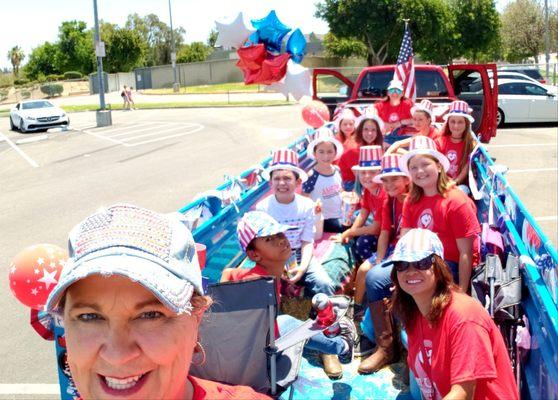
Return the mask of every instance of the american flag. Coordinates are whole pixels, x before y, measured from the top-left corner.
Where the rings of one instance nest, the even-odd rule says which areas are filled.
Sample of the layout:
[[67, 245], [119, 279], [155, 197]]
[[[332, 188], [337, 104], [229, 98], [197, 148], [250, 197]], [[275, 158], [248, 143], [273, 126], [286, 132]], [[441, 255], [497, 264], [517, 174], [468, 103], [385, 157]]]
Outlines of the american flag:
[[416, 86], [415, 79], [414, 62], [413, 60], [414, 56], [410, 31], [407, 24], [406, 24], [403, 38], [396, 64], [394, 75], [394, 79], [400, 80], [403, 84], [404, 90], [404, 94], [406, 97], [415, 101], [416, 97]]

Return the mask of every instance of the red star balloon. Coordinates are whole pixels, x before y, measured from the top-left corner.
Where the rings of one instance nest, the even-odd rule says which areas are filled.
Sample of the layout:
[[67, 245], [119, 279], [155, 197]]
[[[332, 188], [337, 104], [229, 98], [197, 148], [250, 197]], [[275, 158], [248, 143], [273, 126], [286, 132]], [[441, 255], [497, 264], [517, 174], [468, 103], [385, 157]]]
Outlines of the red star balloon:
[[57, 246], [49, 244], [40, 244], [28, 247], [15, 256], [9, 268], [9, 274], [10, 288], [14, 296], [23, 304], [35, 310], [42, 310], [51, 291], [57, 283], [64, 265], [68, 257], [67, 252], [61, 248]]
[[287, 71], [287, 64], [290, 58], [290, 54], [286, 53], [275, 56], [270, 55], [263, 61], [260, 73], [257, 79], [257, 83], [268, 85], [277, 82], [282, 79], [285, 75]]
[[312, 127], [316, 129], [320, 127], [330, 120], [330, 115], [328, 107], [322, 101], [313, 100], [303, 107], [302, 112], [302, 117], [305, 122]]

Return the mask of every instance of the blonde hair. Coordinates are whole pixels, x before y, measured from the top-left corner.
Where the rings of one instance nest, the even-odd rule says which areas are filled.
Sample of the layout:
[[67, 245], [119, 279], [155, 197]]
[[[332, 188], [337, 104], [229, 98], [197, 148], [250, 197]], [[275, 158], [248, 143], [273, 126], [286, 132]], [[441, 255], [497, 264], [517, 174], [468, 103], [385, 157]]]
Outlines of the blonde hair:
[[475, 145], [474, 140], [472, 133], [471, 123], [469, 119], [465, 117], [453, 115], [448, 118], [443, 128], [442, 136], [451, 136], [451, 132], [449, 126], [449, 119], [453, 117], [460, 117], [465, 119], [466, 127], [463, 136], [464, 146], [463, 150], [463, 154], [458, 170], [460, 172], [465, 168], [469, 161], [469, 157]]
[[[440, 171], [438, 175], [437, 182], [437, 190], [439, 194], [445, 197], [446, 192], [457, 184], [449, 178], [445, 171], [443, 166], [436, 157], [426, 154], [420, 154], [423, 156], [433, 161], [440, 167]], [[424, 193], [424, 190], [413, 182], [411, 188], [409, 196], [411, 203], [415, 203], [419, 201], [422, 197]], [[408, 165], [413, 157], [408, 160], [407, 165]]]

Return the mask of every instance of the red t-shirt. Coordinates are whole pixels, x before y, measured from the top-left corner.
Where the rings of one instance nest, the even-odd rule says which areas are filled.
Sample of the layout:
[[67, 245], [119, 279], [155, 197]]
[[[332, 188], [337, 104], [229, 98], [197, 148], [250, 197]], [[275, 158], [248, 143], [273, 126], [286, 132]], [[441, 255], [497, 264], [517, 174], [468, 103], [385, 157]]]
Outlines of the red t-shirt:
[[408, 364], [413, 373], [425, 399], [441, 399], [448, 394], [453, 384], [476, 380], [475, 399], [498, 400], [514, 400], [519, 398], [510, 360], [501, 333], [484, 308], [475, 300], [465, 294], [453, 292], [451, 302], [442, 313], [440, 320], [432, 327], [421, 313], [406, 328], [408, 336]]
[[375, 107], [380, 118], [386, 123], [392, 123], [412, 118], [411, 111], [413, 104], [409, 99], [403, 99], [398, 106], [392, 106], [389, 101], [382, 101], [375, 103]]
[[451, 141], [450, 136], [439, 136], [436, 141], [437, 149], [449, 159], [450, 165], [447, 175], [452, 178], [456, 178], [460, 173], [459, 167], [464, 156], [464, 150], [465, 142], [462, 140], [461, 142], [455, 143]]
[[356, 178], [354, 173], [352, 167], [358, 164], [359, 160], [359, 147], [347, 147], [344, 152], [338, 161], [338, 165], [340, 169], [342, 180], [344, 182], [354, 182]]
[[439, 194], [432, 196], [422, 196], [417, 203], [412, 203], [410, 197], [406, 199], [403, 206], [402, 221], [402, 228], [421, 228], [430, 230], [437, 233], [444, 247], [444, 260], [459, 262], [459, 252], [456, 239], [465, 238], [473, 238], [473, 266], [478, 264], [479, 234], [481, 230], [476, 214], [476, 206], [460, 189], [453, 187], [446, 192], [446, 198]]
[[429, 132], [427, 136], [428, 137], [434, 140], [438, 139], [440, 137], [440, 133], [436, 127], [432, 125], [431, 125], [429, 129]]
[[[392, 224], [394, 228], [394, 235], [391, 237], [390, 244], [394, 246], [397, 242], [399, 238], [401, 226], [403, 206], [404, 203], [400, 201], [396, 198], [387, 197], [382, 205], [382, 209], [381, 230], [386, 230], [391, 232]], [[395, 214], [395, 224], [392, 220], [392, 215]]]
[[251, 387], [238, 385], [232, 386], [217, 382], [206, 380], [188, 375], [188, 379], [191, 383], [193, 387], [193, 395], [192, 400], [227, 400], [232, 399], [267, 400], [272, 399], [269, 397], [255, 391]]
[[360, 203], [362, 209], [367, 210], [374, 220], [381, 223], [382, 212], [381, 214], [382, 207], [387, 196], [385, 192], [381, 186], [377, 186], [377, 187], [372, 194], [366, 189], [364, 188]]

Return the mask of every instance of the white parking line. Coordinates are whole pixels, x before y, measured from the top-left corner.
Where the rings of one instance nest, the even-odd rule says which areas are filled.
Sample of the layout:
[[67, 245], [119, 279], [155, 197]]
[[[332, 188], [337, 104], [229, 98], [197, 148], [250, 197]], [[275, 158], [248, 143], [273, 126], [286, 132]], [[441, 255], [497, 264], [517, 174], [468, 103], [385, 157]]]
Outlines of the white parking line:
[[150, 140], [132, 144], [130, 145], [127, 146], [136, 146], [140, 145], [154, 142], [158, 141], [186, 135], [192, 134], [201, 130], [204, 128], [201, 124], [200, 126], [193, 130], [185, 133], [182, 133], [174, 135], [167, 136], [160, 138]]
[[558, 171], [558, 168], [538, 168], [534, 169], [519, 169], [511, 170], [507, 171], [508, 175], [510, 173], [519, 173], [538, 172], [543, 172], [554, 171]]
[[126, 142], [134, 140], [138, 138], [147, 137], [156, 135], [160, 135], [161, 133], [172, 132], [179, 130], [185, 129], [186, 127], [175, 126], [170, 128], [159, 130], [156, 132], [140, 135], [124, 139], [121, 140]]
[[0, 395], [60, 395], [60, 386], [57, 384], [0, 384]]
[[513, 144], [493, 145], [488, 145], [489, 150], [490, 149], [499, 148], [503, 148], [524, 147], [538, 147], [555, 145], [555, 147], [558, 143], [554, 142], [556, 143], [538, 143], [518, 144]]
[[558, 215], [553, 215], [555, 216], [538, 217], [534, 217], [535, 221], [553, 221], [558, 220]]
[[40, 166], [32, 159], [7, 137], [1, 133], [0, 134], [0, 139], [4, 140], [5, 141], [23, 158], [33, 167], [36, 168]]
[[[114, 135], [107, 135], [107, 137], [112, 137], [112, 138], [134, 134], [140, 132], [149, 131], [154, 129], [157, 125], [150, 125], [149, 127], [137, 129], [133, 129], [133, 130], [122, 133], [121, 133]], [[112, 131], [108, 132], [110, 133], [114, 132]]]

